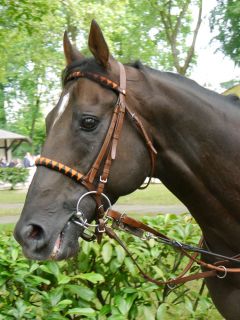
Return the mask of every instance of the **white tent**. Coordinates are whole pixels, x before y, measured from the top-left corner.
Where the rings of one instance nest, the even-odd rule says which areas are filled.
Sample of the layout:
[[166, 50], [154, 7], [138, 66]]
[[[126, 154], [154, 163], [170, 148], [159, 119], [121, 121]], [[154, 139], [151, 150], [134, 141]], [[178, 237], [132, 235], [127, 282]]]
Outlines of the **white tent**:
[[0, 158], [3, 157], [8, 161], [11, 160], [11, 152], [15, 150], [22, 142], [26, 142], [31, 144], [31, 139], [28, 137], [12, 132], [0, 129]]

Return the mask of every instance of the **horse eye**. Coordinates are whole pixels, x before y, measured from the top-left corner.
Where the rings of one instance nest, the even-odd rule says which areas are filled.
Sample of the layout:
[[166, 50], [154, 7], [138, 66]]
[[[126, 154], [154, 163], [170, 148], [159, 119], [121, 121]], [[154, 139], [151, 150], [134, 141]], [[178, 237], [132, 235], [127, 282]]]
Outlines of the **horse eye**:
[[80, 128], [83, 130], [87, 131], [91, 131], [95, 129], [97, 127], [99, 120], [93, 116], [85, 116], [81, 119], [80, 124]]

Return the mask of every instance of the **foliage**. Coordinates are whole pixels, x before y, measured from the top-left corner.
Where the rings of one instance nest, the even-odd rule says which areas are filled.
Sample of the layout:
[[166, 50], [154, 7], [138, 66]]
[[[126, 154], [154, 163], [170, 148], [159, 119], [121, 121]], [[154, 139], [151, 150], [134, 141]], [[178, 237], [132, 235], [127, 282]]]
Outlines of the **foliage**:
[[29, 173], [28, 169], [24, 168], [0, 168], [0, 181], [11, 184], [11, 189], [14, 189], [15, 185], [19, 183], [24, 183], [27, 181], [29, 174]]
[[239, 19], [240, 13], [240, 2], [236, 0], [222, 0], [218, 1], [216, 6], [212, 12], [210, 24], [213, 30], [217, 31], [216, 39], [220, 41], [221, 48], [220, 46], [221, 51], [227, 55], [238, 65], [240, 65], [240, 37], [239, 39], [240, 27]]
[[61, 70], [64, 66], [64, 60], [62, 52], [62, 36], [65, 29], [67, 29], [74, 43], [81, 44], [81, 50], [87, 54], [87, 35], [89, 28], [90, 22], [94, 17], [101, 26], [114, 56], [124, 62], [139, 59], [145, 63], [155, 67], [163, 67], [169, 70], [176, 70], [184, 75], [194, 62], [194, 41], [189, 45], [190, 34], [195, 39], [195, 30], [192, 30], [192, 10], [193, 6], [201, 7], [201, 0], [147, 1], [123, 0], [119, 1], [107, 0], [100, 1], [44, 0], [23, 1], [17, 0], [2, 0], [0, 4], [1, 15], [0, 24], [0, 127], [17, 131], [30, 137], [33, 142], [32, 153], [37, 153], [44, 140], [45, 134], [43, 116], [55, 105], [60, 87], [60, 76]]
[[[73, 319], [108, 319], [112, 320], [139, 319], [183, 319], [220, 319], [215, 310], [206, 292], [202, 294], [201, 281], [171, 289], [167, 287], [158, 287], [141, 278], [134, 264], [121, 247], [106, 237], [101, 245], [82, 241], [81, 250], [75, 259], [59, 262], [49, 261], [43, 262], [29, 261], [22, 257], [18, 247], [6, 230], [0, 237], [0, 289], [1, 293], [0, 300], [0, 319], [46, 319], [50, 320]], [[185, 261], [172, 249], [159, 244], [154, 240], [144, 241], [125, 234], [121, 235], [134, 256], [145, 271], [159, 279], [164, 279], [175, 276], [182, 268]], [[176, 239], [190, 243], [197, 243], [199, 236], [199, 229], [189, 216], [180, 216], [167, 215], [154, 218], [145, 218], [144, 221], [162, 230], [170, 236]]]
[[[153, 67], [162, 67], [168, 70], [174, 70], [182, 74], [186, 74], [188, 70], [195, 62], [194, 50], [196, 37], [201, 23], [201, 14], [202, 0], [175, 0], [171, 1], [163, 0], [141, 0], [137, 1], [133, 0], [123, 0], [117, 2], [113, 0], [104, 0], [99, 2], [95, 1], [87, 2], [81, 5], [81, 9], [72, 13], [71, 17], [77, 17], [79, 22], [86, 11], [87, 13], [83, 22], [84, 30], [88, 30], [90, 21], [94, 18], [100, 23], [114, 56], [124, 62], [128, 62], [137, 59]], [[195, 21], [193, 21], [193, 7], [199, 11], [199, 17], [195, 28]], [[74, 21], [72, 21], [75, 27], [75, 31], [79, 29], [79, 25]]]
[[58, 7], [57, 5], [58, 1], [53, 1], [49, 2], [44, 0], [32, 1], [10, 1], [1, 1], [0, 36], [0, 53], [1, 57], [0, 74], [0, 126], [12, 130], [16, 129], [20, 133], [26, 134], [32, 138], [34, 148], [35, 142], [35, 128], [41, 126], [40, 136], [43, 136], [44, 129], [41, 105], [48, 102], [49, 91], [53, 85], [53, 79], [49, 79], [49, 72], [57, 73], [64, 63], [59, 64], [61, 54], [58, 50], [62, 32], [55, 20], [55, 15]]

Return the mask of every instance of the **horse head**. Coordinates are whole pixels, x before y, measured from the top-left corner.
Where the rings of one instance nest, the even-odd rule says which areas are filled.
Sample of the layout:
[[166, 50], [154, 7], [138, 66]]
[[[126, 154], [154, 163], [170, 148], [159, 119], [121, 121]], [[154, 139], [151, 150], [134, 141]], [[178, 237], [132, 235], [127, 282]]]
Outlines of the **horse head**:
[[[141, 135], [145, 135], [145, 140], [149, 142], [145, 130], [136, 127], [139, 121], [134, 123], [130, 112], [123, 114], [124, 121], [116, 117], [116, 106], [121, 109], [120, 96], [126, 93], [121, 91], [119, 80], [121, 76], [119, 64], [111, 55], [107, 44], [97, 23], [93, 21], [91, 25], [88, 45], [94, 58], [85, 58], [71, 43], [65, 32], [64, 39], [64, 51], [67, 65], [63, 73], [63, 89], [58, 103], [46, 118], [46, 128], [47, 136], [42, 151], [42, 161], [39, 165], [29, 189], [23, 211], [15, 229], [15, 238], [22, 245], [24, 254], [29, 258], [42, 260], [52, 258], [60, 260], [75, 255], [79, 249], [78, 240], [84, 229], [70, 219], [76, 212], [79, 197], [84, 197], [81, 202], [81, 211], [89, 223], [94, 220], [98, 203], [93, 195], [83, 196], [90, 190], [95, 190], [99, 195], [98, 185], [103, 183], [105, 197], [100, 196], [104, 207], [108, 207], [108, 202], [115, 203], [119, 196], [130, 193], [140, 186], [148, 175], [151, 167], [151, 162], [148, 149]], [[122, 71], [126, 70], [127, 80], [133, 80], [133, 85], [127, 86], [126, 102], [129, 108], [135, 112], [141, 102], [137, 97], [136, 91], [144, 88], [137, 88], [138, 79], [143, 81], [141, 73], [134, 68], [127, 66]], [[73, 176], [78, 171], [79, 182], [65, 176], [68, 171]], [[64, 171], [65, 175], [61, 174], [55, 170], [51, 170], [55, 165], [60, 172]], [[148, 122], [142, 118], [145, 127], [148, 132]], [[107, 175], [107, 179], [102, 178], [103, 174]], [[111, 125], [114, 129], [109, 133]], [[105, 142], [110, 134], [109, 142]], [[102, 151], [104, 143], [106, 150]], [[110, 161], [111, 165], [106, 164]]]

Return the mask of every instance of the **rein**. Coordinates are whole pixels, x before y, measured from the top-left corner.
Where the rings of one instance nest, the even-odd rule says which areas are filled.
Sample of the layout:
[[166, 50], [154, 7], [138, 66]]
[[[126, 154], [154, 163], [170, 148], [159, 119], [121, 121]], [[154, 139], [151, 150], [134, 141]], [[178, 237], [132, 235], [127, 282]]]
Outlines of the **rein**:
[[[120, 71], [120, 83], [118, 84], [107, 78], [98, 74], [88, 72], [74, 71], [67, 76], [64, 83], [84, 77], [96, 82], [103, 86], [115, 91], [118, 95], [117, 101], [114, 107], [112, 118], [102, 146], [98, 155], [89, 171], [85, 175], [77, 170], [55, 160], [44, 157], [41, 157], [36, 160], [36, 166], [43, 166], [61, 173], [81, 184], [88, 190], [79, 200], [77, 206], [77, 211], [70, 218], [71, 221], [83, 228], [83, 232], [81, 236], [84, 240], [90, 241], [96, 239], [100, 242], [104, 233], [118, 242], [128, 254], [144, 278], [158, 285], [166, 285], [170, 286], [184, 283], [188, 281], [215, 276], [219, 278], [225, 278], [228, 273], [240, 273], [240, 268], [229, 268], [224, 266], [230, 262], [240, 263], [240, 256], [228, 257], [208, 251], [202, 249], [203, 240], [200, 241], [199, 247], [195, 247], [172, 240], [165, 235], [145, 224], [116, 211], [112, 210], [110, 200], [103, 192], [108, 179], [112, 162], [116, 157], [117, 148], [124, 120], [126, 114], [130, 115], [141, 134], [146, 144], [151, 160], [151, 170], [146, 188], [149, 184], [154, 172], [156, 151], [141, 121], [137, 115], [130, 110], [126, 103], [126, 73], [123, 65], [118, 62]], [[160, 281], [153, 279], [143, 272], [141, 268], [129, 251], [127, 247], [117, 235], [114, 230], [115, 229], [126, 231], [145, 240], [150, 238], [174, 247], [184, 255], [189, 258], [189, 262], [178, 277], [167, 281]], [[89, 224], [83, 213], [79, 209], [79, 205], [82, 199], [89, 194], [94, 196], [97, 205], [96, 214], [96, 225]], [[219, 259], [224, 259], [213, 264], [207, 263], [197, 258], [198, 253], [214, 256]], [[186, 275], [191, 268], [194, 262], [208, 270], [194, 274]], [[109, 207], [105, 214], [102, 198], [107, 201]], [[95, 227], [95, 233], [90, 235], [85, 233], [91, 227]], [[107, 226], [109, 220], [113, 221], [111, 228]], [[195, 252], [191, 256], [188, 251]]]

